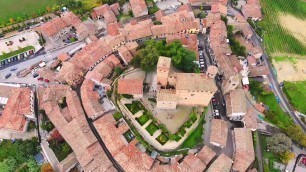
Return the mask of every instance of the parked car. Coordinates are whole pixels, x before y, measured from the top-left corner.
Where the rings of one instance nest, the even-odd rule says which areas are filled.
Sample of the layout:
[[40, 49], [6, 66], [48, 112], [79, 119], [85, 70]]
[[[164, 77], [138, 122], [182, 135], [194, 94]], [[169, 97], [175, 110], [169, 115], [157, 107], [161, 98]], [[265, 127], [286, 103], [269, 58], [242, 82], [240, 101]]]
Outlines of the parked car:
[[13, 74], [9, 73], [5, 76], [5, 79], [7, 79]]
[[47, 79], [43, 80], [47, 83], [51, 82]]
[[19, 28], [18, 31], [19, 32], [23, 31], [23, 28]]
[[35, 78], [39, 76], [39, 74], [35, 73], [33, 74], [33, 78]]
[[40, 77], [36, 79], [39, 81], [43, 81], [43, 79], [44, 78]]
[[17, 67], [14, 67], [9, 70], [13, 71], [17, 70]]

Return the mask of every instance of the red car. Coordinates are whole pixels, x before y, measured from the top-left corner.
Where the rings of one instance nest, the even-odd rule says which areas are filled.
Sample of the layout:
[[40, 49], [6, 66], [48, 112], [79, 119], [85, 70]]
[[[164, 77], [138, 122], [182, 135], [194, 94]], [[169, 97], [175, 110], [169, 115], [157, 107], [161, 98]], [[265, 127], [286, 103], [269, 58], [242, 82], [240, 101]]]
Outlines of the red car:
[[39, 81], [43, 81], [43, 79], [44, 78], [40, 77], [36, 79]]
[[51, 82], [47, 79], [43, 80], [47, 83]]

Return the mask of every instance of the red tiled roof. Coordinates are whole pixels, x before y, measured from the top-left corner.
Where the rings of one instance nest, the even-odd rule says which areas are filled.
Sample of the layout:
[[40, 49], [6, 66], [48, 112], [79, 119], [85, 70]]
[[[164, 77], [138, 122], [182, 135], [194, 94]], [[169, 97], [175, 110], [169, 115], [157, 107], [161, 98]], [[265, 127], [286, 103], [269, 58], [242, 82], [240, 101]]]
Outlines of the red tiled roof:
[[147, 11], [148, 11], [146, 3], [144, 0], [130, 0], [130, 3], [134, 16], [138, 17], [141, 13], [146, 12], [145, 16], [146, 14], [147, 16]]
[[119, 54], [125, 63], [128, 64], [133, 58], [133, 56], [130, 52], [126, 46], [122, 46], [118, 48], [118, 50]]
[[255, 18], [262, 19], [261, 6], [259, 5], [251, 4], [247, 4], [243, 6], [241, 10], [242, 14], [246, 17], [244, 18]]
[[143, 94], [143, 80], [141, 79], [119, 79], [118, 82], [118, 94]]
[[114, 22], [116, 23], [111, 23], [107, 25], [107, 32], [108, 34], [113, 36], [118, 35], [119, 35], [119, 28], [122, 28], [122, 24], [119, 22]]
[[165, 12], [162, 10], [157, 11], [155, 14], [154, 14], [157, 20], [157, 21], [161, 21], [161, 19], [164, 15], [165, 17]]
[[65, 12], [63, 16], [62, 17], [63, 20], [69, 25], [71, 25], [75, 27], [82, 22], [73, 12]]
[[119, 3], [115, 3], [111, 5], [110, 6], [111, 9], [115, 15], [119, 15], [120, 6]]
[[63, 62], [68, 60], [70, 57], [68, 54], [69, 53], [63, 53], [59, 55], [58, 58], [60, 60]]
[[92, 14], [91, 12], [91, 16], [94, 18], [97, 18], [99, 16], [103, 16], [106, 22], [108, 23], [112, 23], [117, 21], [117, 19], [114, 13], [111, 8], [108, 4], [104, 4], [104, 5], [94, 8]]
[[213, 3], [211, 6], [211, 13], [221, 13], [221, 14], [226, 16], [227, 14], [227, 6], [224, 5], [220, 3]]

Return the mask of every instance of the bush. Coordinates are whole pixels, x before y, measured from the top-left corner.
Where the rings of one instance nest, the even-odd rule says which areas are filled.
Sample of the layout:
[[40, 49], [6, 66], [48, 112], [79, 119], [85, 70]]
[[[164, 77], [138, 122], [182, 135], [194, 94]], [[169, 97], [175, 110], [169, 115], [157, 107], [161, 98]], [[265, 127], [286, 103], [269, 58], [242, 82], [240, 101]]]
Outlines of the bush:
[[118, 121], [122, 118], [122, 114], [118, 112], [114, 113], [116, 114], [113, 114], [114, 119], [117, 121]]
[[142, 127], [149, 119], [149, 117], [145, 114], [143, 114], [143, 115], [137, 118], [136, 119], [136, 120]]
[[154, 133], [158, 130], [158, 126], [155, 125], [154, 122], [151, 122], [146, 128], [146, 129], [149, 133], [152, 137]]
[[163, 133], [162, 133], [155, 139], [162, 145], [163, 145], [170, 139]]
[[132, 99], [133, 97], [133, 95], [127, 94], [122, 94], [122, 97], [129, 99]]

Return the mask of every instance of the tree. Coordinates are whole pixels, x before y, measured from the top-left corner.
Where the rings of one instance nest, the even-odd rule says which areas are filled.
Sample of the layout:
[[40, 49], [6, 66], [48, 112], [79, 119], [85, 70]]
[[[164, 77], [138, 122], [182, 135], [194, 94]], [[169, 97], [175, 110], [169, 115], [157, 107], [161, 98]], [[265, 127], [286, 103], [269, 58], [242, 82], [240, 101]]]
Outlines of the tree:
[[46, 163], [44, 164], [43, 164], [41, 168], [41, 172], [54, 172], [54, 171], [50, 163]]
[[14, 172], [17, 167], [17, 163], [16, 159], [13, 158], [13, 157], [9, 157], [5, 159], [1, 162], [0, 163], [0, 167], [1, 171], [8, 172]]
[[123, 72], [123, 70], [119, 67], [117, 67], [113, 70], [119, 75], [121, 75]]
[[287, 135], [291, 137], [294, 141], [300, 142], [304, 135], [304, 133], [300, 126], [296, 125], [292, 125], [288, 127], [287, 126], [286, 131]]
[[276, 153], [277, 154], [282, 153], [289, 150], [291, 146], [292, 142], [291, 139], [284, 134], [282, 133], [278, 133], [280, 134], [276, 134], [269, 138], [266, 139], [268, 148], [272, 150], [272, 152]]
[[40, 168], [36, 162], [33, 156], [31, 156], [27, 163], [28, 171], [31, 172], [39, 172], [40, 170]]
[[280, 152], [279, 157], [282, 163], [287, 164], [288, 164], [289, 161], [293, 159], [294, 159], [295, 155], [294, 153], [289, 151], [286, 151], [281, 153]]
[[14, 23], [16, 21], [12, 18], [9, 19], [10, 23]]

